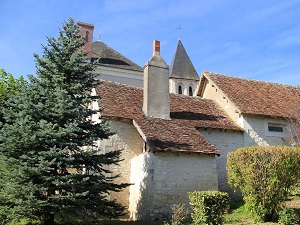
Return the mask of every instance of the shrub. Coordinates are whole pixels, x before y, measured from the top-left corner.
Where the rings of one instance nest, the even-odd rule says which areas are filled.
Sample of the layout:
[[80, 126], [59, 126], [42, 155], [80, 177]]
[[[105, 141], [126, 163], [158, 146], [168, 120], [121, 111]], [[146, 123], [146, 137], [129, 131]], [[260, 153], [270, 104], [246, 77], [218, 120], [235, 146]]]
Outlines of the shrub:
[[224, 219], [224, 215], [227, 211], [229, 207], [229, 198], [228, 193], [216, 191], [196, 191], [194, 192], [189, 192], [188, 195], [190, 200], [190, 204], [193, 211], [192, 216], [193, 222], [196, 224], [213, 224], [211, 225], [223, 224]]
[[299, 218], [298, 220], [297, 215], [294, 209], [292, 208], [283, 208], [279, 213], [279, 218], [278, 222], [279, 224], [288, 225], [292, 225], [299, 224]]
[[171, 225], [182, 225], [186, 224], [189, 219], [189, 214], [188, 209], [185, 204], [175, 204], [171, 206], [172, 212], [172, 218]]
[[242, 148], [228, 154], [227, 168], [228, 174], [228, 181], [230, 185], [242, 192], [246, 207], [248, 209], [254, 214], [256, 221], [264, 221], [264, 222], [277, 220], [279, 212], [281, 208], [280, 205], [288, 196], [294, 185], [296, 185], [300, 177], [299, 168], [300, 170], [300, 148], [283, 146], [261, 146], [259, 147], [254, 147]]

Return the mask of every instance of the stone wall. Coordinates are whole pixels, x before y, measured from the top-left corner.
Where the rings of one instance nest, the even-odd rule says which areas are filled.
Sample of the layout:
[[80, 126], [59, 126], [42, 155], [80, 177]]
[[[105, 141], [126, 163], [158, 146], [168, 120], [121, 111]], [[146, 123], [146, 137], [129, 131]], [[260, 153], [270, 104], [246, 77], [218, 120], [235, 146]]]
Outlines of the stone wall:
[[218, 190], [218, 184], [215, 155], [211, 155], [172, 153], [161, 153], [143, 152], [143, 148], [144, 142], [133, 125], [131, 121], [120, 121], [114, 120], [110, 122], [112, 132], [113, 131], [117, 133], [108, 140], [101, 140], [99, 144], [103, 152], [107, 152], [118, 149], [122, 150], [121, 158], [124, 160], [119, 165], [111, 166], [109, 169], [113, 171], [112, 176], [120, 173], [121, 177], [114, 181], [117, 183], [130, 183], [133, 184], [119, 193], [110, 193], [110, 200], [115, 199], [128, 208], [129, 213], [131, 220], [163, 220], [170, 219], [172, 204], [185, 203], [188, 205], [188, 199], [187, 192], [198, 190]]
[[229, 193], [231, 197], [236, 197], [236, 194], [234, 193], [232, 188], [228, 185], [227, 180], [227, 173], [226, 168], [227, 158], [227, 154], [239, 148], [244, 147], [244, 136], [243, 132], [223, 131], [215, 130], [209, 129], [211, 130], [200, 130], [200, 132], [209, 142], [215, 146], [221, 151], [221, 155], [220, 156], [216, 156], [217, 170], [218, 178], [218, 186], [220, 191], [225, 191]]
[[[114, 181], [117, 183], [130, 183], [131, 165], [131, 159], [137, 156], [142, 153], [143, 149], [143, 139], [139, 135], [137, 131], [133, 125], [131, 121], [123, 121], [111, 120], [110, 125], [111, 131], [116, 132], [116, 134], [112, 136], [107, 140], [101, 140], [99, 144], [103, 152], [109, 152], [115, 150], [122, 150], [121, 157], [122, 161], [117, 165], [110, 166], [108, 169], [114, 172], [110, 175], [113, 176], [118, 174], [122, 175]], [[110, 200], [116, 199], [118, 202], [127, 207], [129, 206], [129, 187], [118, 193], [113, 192], [109, 195]]]
[[193, 96], [196, 96], [197, 92], [198, 84], [199, 86], [199, 81], [194, 80], [180, 79], [173, 78], [169, 78], [169, 92], [171, 93], [178, 94], [178, 85], [180, 84], [182, 87], [182, 94], [188, 96], [189, 96], [189, 88], [191, 85], [193, 92]]
[[[245, 146], [249, 146], [276, 145], [290, 145], [291, 143], [291, 135], [286, 122], [282, 120], [269, 117], [252, 116], [248, 115], [244, 115], [243, 118], [245, 132], [244, 137], [244, 142]], [[282, 132], [269, 132], [268, 129], [268, 123], [279, 124], [281, 124], [285, 126], [284, 131]]]
[[184, 203], [188, 204], [188, 199], [187, 192], [193, 191], [210, 190], [217, 190], [218, 186], [215, 156], [213, 155], [209, 155], [176, 153], [155, 153], [147, 152], [133, 159], [131, 164], [132, 172], [130, 181], [134, 184], [130, 188], [130, 205], [129, 209], [131, 213], [131, 219], [136, 220], [163, 220], [170, 219], [171, 213], [171, 207], [173, 204]]

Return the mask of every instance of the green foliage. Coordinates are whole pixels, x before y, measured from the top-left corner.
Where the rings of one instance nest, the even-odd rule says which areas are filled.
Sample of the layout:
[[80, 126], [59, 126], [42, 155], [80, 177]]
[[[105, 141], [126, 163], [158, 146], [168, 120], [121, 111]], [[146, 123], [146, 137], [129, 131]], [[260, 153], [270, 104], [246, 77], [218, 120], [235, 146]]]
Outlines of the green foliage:
[[278, 217], [278, 213], [281, 208], [280, 205], [288, 196], [290, 192], [299, 180], [300, 176], [298, 172], [300, 168], [300, 148], [283, 146], [262, 146], [260, 147], [254, 147], [242, 148], [228, 154], [227, 168], [229, 184], [235, 188], [241, 190], [246, 204], [246, 208], [250, 210], [258, 221], [275, 221]]
[[278, 222], [279, 224], [288, 225], [295, 225], [300, 223], [298, 222], [300, 222], [294, 209], [292, 208], [283, 208], [279, 213], [279, 218]]
[[1, 104], [7, 99], [8, 95], [13, 94], [20, 91], [22, 88], [26, 83], [23, 77], [22, 76], [18, 79], [15, 79], [12, 75], [12, 74], [6, 72], [5, 70], [1, 69], [0, 70], [0, 102]]
[[24, 80], [22, 76], [18, 79], [16, 79], [9, 73], [2, 69], [0, 69], [0, 126], [1, 128], [1, 123], [4, 123], [5, 122], [3, 118], [3, 109], [6, 108], [6, 102], [9, 96], [12, 95], [12, 96], [16, 94], [22, 90], [26, 85], [26, 81]]
[[68, 21], [64, 23], [57, 39], [48, 38], [48, 45], [43, 47], [43, 57], [35, 56], [38, 77], [29, 77], [29, 84], [13, 95], [9, 95], [6, 101], [7, 107], [3, 108], [5, 122], [1, 128], [0, 137], [0, 218], [3, 214], [7, 221], [24, 217], [31, 220], [40, 219], [44, 225], [54, 225], [54, 215], [60, 213], [80, 215], [86, 214], [90, 217], [104, 216], [109, 217], [117, 217], [123, 214], [124, 207], [115, 201], [108, 198], [109, 192], [118, 192], [129, 184], [115, 184], [114, 179], [119, 176], [112, 176], [107, 167], [120, 161], [120, 150], [102, 154], [95, 144], [100, 139], [108, 139], [111, 133], [107, 122], [94, 123], [91, 116], [99, 112], [88, 107], [93, 101], [97, 101], [100, 96], [91, 96], [91, 91], [97, 84], [93, 76], [94, 65], [86, 60], [86, 55], [82, 49], [84, 45], [84, 38], [79, 35], [79, 29], [74, 23], [74, 19]]
[[196, 191], [194, 192], [189, 192], [188, 195], [190, 200], [190, 204], [193, 211], [192, 216], [193, 222], [196, 224], [210, 224], [214, 225], [223, 224], [224, 219], [224, 215], [227, 211], [229, 207], [229, 197], [228, 193], [216, 191]]
[[185, 204], [175, 204], [171, 206], [172, 214], [172, 218], [171, 225], [183, 225], [187, 223], [189, 219], [190, 215], [188, 211], [188, 209]]

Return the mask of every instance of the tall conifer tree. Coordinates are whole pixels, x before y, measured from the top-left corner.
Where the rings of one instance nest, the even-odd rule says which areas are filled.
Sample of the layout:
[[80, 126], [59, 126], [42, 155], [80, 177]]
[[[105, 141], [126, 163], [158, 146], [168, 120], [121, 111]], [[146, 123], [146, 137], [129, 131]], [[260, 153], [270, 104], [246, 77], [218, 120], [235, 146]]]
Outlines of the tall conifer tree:
[[59, 31], [58, 39], [48, 38], [48, 45], [43, 47], [43, 57], [36, 56], [37, 77], [30, 77], [28, 87], [20, 94], [8, 100], [9, 107], [4, 112], [7, 123], [1, 128], [0, 141], [0, 149], [4, 165], [10, 164], [8, 168], [2, 167], [0, 173], [2, 181], [0, 195], [0, 200], [3, 207], [0, 211], [40, 218], [43, 220], [44, 225], [54, 225], [54, 214], [63, 212], [80, 213], [86, 212], [92, 215], [100, 215], [110, 217], [119, 217], [123, 212], [124, 208], [114, 200], [110, 201], [107, 197], [110, 191], [119, 191], [129, 184], [114, 184], [114, 177], [106, 176], [110, 171], [106, 169], [108, 165], [117, 164], [120, 160], [120, 151], [117, 150], [109, 153], [99, 154], [99, 150], [95, 144], [98, 139], [108, 139], [111, 134], [107, 122], [96, 123], [91, 120], [93, 114], [98, 112], [88, 107], [92, 102], [97, 100], [99, 96], [91, 96], [91, 91], [97, 83], [93, 74], [94, 65], [87, 61], [86, 55], [82, 49], [84, 45], [84, 38], [79, 35], [79, 29], [72, 19], [68, 19]]

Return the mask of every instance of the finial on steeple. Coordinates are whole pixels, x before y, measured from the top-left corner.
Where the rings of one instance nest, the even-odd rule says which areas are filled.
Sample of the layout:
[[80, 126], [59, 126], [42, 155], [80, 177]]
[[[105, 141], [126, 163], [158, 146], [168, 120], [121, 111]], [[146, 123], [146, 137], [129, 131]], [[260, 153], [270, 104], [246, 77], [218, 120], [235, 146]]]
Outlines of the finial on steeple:
[[180, 22], [177, 27], [178, 31], [178, 39], [180, 39], [180, 30], [184, 29], [181, 27]]

